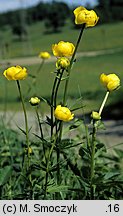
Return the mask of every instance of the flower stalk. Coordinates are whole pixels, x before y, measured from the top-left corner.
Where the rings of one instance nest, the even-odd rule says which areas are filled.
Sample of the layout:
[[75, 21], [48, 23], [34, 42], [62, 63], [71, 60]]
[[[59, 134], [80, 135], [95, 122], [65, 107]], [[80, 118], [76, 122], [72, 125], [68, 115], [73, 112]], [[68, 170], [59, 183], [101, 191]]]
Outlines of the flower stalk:
[[36, 72], [36, 74], [40, 74], [39, 73], [41, 70], [44, 64], [45, 60], [46, 59], [42, 59], [42, 60]]
[[[30, 164], [30, 153], [29, 149], [30, 147], [29, 140], [29, 136], [28, 123], [26, 110], [24, 100], [22, 95], [21, 88], [19, 81], [18, 79], [17, 81], [17, 86], [18, 88], [21, 101], [24, 114], [25, 122], [25, 129], [26, 137], [27, 151], [27, 172], [29, 170]], [[29, 178], [30, 180], [31, 182], [31, 174]]]
[[108, 98], [110, 92], [108, 91], [107, 91], [103, 101], [99, 110], [99, 114], [101, 117], [101, 114], [105, 105], [106, 102]]
[[90, 199], [93, 200], [95, 196], [94, 193], [95, 193], [94, 190], [94, 185], [93, 183], [95, 171], [95, 162], [94, 158], [95, 154], [96, 138], [97, 127], [96, 126], [96, 122], [93, 118], [93, 126], [92, 137], [91, 152], [91, 157], [90, 172]]
[[41, 140], [42, 140], [43, 151], [45, 158], [46, 161], [45, 149], [44, 142], [44, 137], [41, 121], [40, 123], [40, 119], [38, 111], [38, 107], [36, 105], [36, 109], [34, 110], [36, 110], [36, 114], [37, 118], [40, 131]]
[[57, 83], [59, 74], [60, 74], [60, 68], [57, 72], [54, 82], [51, 95], [51, 139], [52, 141], [53, 131], [54, 125], [53, 121], [54, 113], [54, 97]]
[[46, 172], [45, 177], [45, 181], [44, 194], [44, 199], [46, 199], [47, 195], [47, 187], [48, 183], [49, 169], [50, 161], [52, 153], [56, 143], [57, 137], [57, 135], [52, 143], [51, 150], [50, 148], [47, 160]]
[[63, 105], [67, 104], [66, 103], [66, 100], [68, 88], [68, 86], [70, 75], [71, 70], [74, 60], [78, 47], [82, 37], [83, 32], [85, 28], [85, 24], [83, 24], [81, 30], [76, 44], [75, 49], [71, 58], [70, 62], [70, 66], [68, 68], [68, 78], [66, 80], [64, 92], [63, 101]]

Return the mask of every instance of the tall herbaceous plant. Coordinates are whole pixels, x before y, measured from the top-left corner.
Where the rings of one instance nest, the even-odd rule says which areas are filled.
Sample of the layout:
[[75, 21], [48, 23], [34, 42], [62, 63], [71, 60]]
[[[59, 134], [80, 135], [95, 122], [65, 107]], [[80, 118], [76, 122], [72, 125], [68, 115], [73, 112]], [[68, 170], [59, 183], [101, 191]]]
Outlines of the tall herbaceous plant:
[[[77, 41], [74, 44], [69, 41], [59, 41], [52, 45], [52, 52], [56, 59], [55, 62], [54, 81], [52, 86], [50, 99], [43, 98], [42, 95], [37, 96], [36, 92], [36, 88], [38, 76], [45, 62], [52, 56], [47, 52], [40, 52], [41, 63], [38, 69], [32, 77], [32, 84], [29, 90], [30, 92], [33, 87], [33, 92], [32, 97], [28, 99], [29, 103], [32, 105], [35, 112], [39, 129], [39, 133], [33, 134], [35, 137], [35, 141], [32, 141], [31, 130], [28, 125], [28, 120], [24, 96], [23, 98], [24, 91], [21, 87], [21, 80], [28, 79], [28, 75], [31, 76], [25, 67], [18, 66], [12, 66], [5, 70], [3, 74], [9, 81], [16, 82], [24, 114], [25, 124], [25, 129], [20, 128], [21, 132], [25, 135], [26, 139], [24, 144], [22, 146], [22, 151], [17, 160], [12, 158], [12, 163], [8, 166], [12, 168], [9, 171], [8, 178], [1, 184], [2, 188], [1, 197], [7, 199], [11, 198], [12, 199], [122, 199], [123, 181], [120, 165], [116, 161], [116, 156], [112, 156], [107, 154], [106, 146], [97, 139], [97, 133], [99, 129], [103, 127], [102, 116], [102, 112], [109, 95], [111, 94], [120, 87], [120, 78], [115, 74], [100, 74], [100, 81], [106, 90], [106, 94], [98, 111], [92, 111], [90, 118], [90, 123], [87, 125], [84, 117], [78, 119], [76, 115], [76, 110], [80, 109], [83, 115], [83, 102], [81, 96], [79, 99], [82, 103], [75, 109], [69, 108], [68, 99], [69, 80], [72, 72], [72, 68], [76, 66], [76, 54], [82, 39], [85, 28], [93, 27], [98, 23], [99, 17], [93, 10], [88, 10], [81, 6], [73, 11], [75, 18], [75, 24], [81, 26]], [[41, 101], [44, 101], [49, 108], [50, 112], [44, 119], [41, 114]], [[59, 89], [62, 85], [62, 97], [59, 102]], [[13, 149], [9, 152], [10, 158], [12, 153]], [[5, 165], [2, 161], [3, 169]], [[69, 137], [71, 133], [73, 137]]]

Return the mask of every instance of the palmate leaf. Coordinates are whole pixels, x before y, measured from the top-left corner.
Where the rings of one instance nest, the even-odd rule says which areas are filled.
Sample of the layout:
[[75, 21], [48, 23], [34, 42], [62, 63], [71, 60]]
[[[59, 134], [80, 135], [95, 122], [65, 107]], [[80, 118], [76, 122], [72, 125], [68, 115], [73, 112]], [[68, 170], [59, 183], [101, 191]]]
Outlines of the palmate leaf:
[[117, 176], [121, 174], [120, 173], [116, 171], [117, 172], [114, 171], [112, 172], [105, 173], [107, 174], [104, 176], [104, 180], [112, 179], [112, 178]]
[[103, 156], [103, 153], [106, 153], [106, 148], [104, 144], [102, 143], [98, 143], [96, 146], [96, 152], [94, 157], [95, 159], [99, 157], [99, 156]]
[[82, 142], [77, 143], [74, 139], [63, 139], [62, 141], [61, 139], [60, 146], [61, 151], [62, 150], [67, 149], [78, 146], [84, 143]]
[[89, 150], [81, 146], [79, 150], [79, 154], [82, 158], [86, 155], [87, 156], [89, 156], [90, 153]]
[[43, 163], [38, 164], [34, 164], [30, 167], [31, 169], [32, 170], [36, 170], [34, 169], [46, 171], [46, 164], [42, 162]]
[[61, 150], [62, 149], [72, 146], [72, 145], [76, 143], [75, 142], [72, 138], [71, 140], [69, 139], [63, 139], [62, 141], [61, 139], [60, 146]]
[[114, 150], [117, 155], [119, 159], [123, 158], [123, 150], [119, 149], [117, 149], [115, 148]]
[[73, 124], [69, 126], [69, 130], [77, 129], [79, 127], [83, 124], [83, 121], [79, 119], [77, 119]]
[[11, 175], [12, 169], [12, 167], [11, 166], [7, 166], [1, 169], [0, 170], [0, 186], [4, 185], [8, 180]]
[[68, 165], [72, 171], [76, 176], [81, 176], [81, 173], [77, 166], [77, 164], [74, 165], [70, 159], [71, 158], [68, 158], [67, 154], [64, 153], [66, 152], [62, 152], [63, 155], [65, 160], [66, 160]]

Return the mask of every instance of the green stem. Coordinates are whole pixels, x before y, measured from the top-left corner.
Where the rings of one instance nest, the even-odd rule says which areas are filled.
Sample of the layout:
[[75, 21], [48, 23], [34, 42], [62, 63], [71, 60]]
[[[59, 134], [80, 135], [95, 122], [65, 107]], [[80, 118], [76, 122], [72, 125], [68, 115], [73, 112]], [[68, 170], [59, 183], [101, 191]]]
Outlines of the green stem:
[[94, 187], [93, 183], [95, 168], [95, 162], [94, 158], [95, 154], [95, 148], [96, 134], [97, 128], [96, 130], [95, 120], [93, 120], [93, 126], [92, 139], [91, 154], [91, 160], [90, 175], [90, 197], [92, 201], [94, 198]]
[[68, 87], [69, 79], [71, 70], [74, 60], [78, 47], [81, 40], [82, 36], [85, 26], [85, 24], [83, 24], [81, 30], [76, 44], [75, 49], [70, 61], [70, 65], [68, 69], [68, 77], [65, 84], [64, 94], [63, 101], [63, 105], [67, 104], [66, 103], [66, 99]]
[[43, 58], [39, 66], [39, 68], [38, 68], [36, 73], [38, 74], [43, 66], [43, 65], [45, 61]]
[[36, 113], [38, 121], [40, 132], [42, 143], [43, 147], [43, 151], [45, 158], [46, 161], [45, 149], [44, 142], [44, 138], [42, 126], [40, 120], [39, 114], [38, 111], [38, 107], [36, 105]]
[[7, 106], [8, 92], [8, 85], [7, 84], [9, 83], [5, 82], [5, 95], [4, 99], [5, 97], [4, 104], [4, 113], [3, 118], [6, 119], [7, 110]]
[[21, 91], [21, 87], [19, 82], [17, 79], [17, 85], [19, 92], [22, 105], [24, 114], [25, 122], [25, 126], [26, 136], [27, 150], [27, 160], [28, 158], [27, 163], [27, 170], [29, 170], [30, 164], [30, 160], [29, 145], [29, 133], [28, 126], [27, 115], [26, 111], [23, 97]]
[[[60, 159], [60, 149], [59, 145], [61, 138], [61, 134], [58, 139], [56, 141], [56, 145], [57, 159], [57, 185], [61, 184], [60, 183], [60, 163], [59, 165]], [[57, 101], [57, 97], [58, 91], [62, 77], [64, 70], [63, 68], [61, 72], [60, 70], [60, 75], [58, 79], [57, 77], [58, 81], [55, 89], [54, 100], [54, 110], [56, 107]], [[56, 135], [58, 133], [57, 124], [56, 122]], [[57, 199], [59, 199], [59, 193], [56, 193]], [[62, 128], [61, 126], [60, 129]]]
[[50, 149], [47, 161], [46, 173], [45, 180], [45, 184], [44, 195], [44, 199], [46, 199], [47, 191], [48, 178], [49, 174], [49, 164], [52, 153], [56, 143], [57, 137], [56, 135], [56, 138], [52, 144], [51, 149]]
[[106, 102], [110, 92], [108, 91], [107, 91], [103, 101], [99, 110], [99, 114], [101, 117], [101, 114]]
[[90, 153], [90, 140], [89, 136], [88, 125], [87, 127], [86, 122], [84, 122], [85, 129], [86, 139], [87, 143], [87, 147]]
[[[60, 151], [61, 153], [60, 149], [60, 145], [62, 134], [63, 123], [64, 122], [60, 121], [58, 129], [56, 126], [56, 135], [58, 136], [56, 140], [56, 148], [57, 162], [57, 185], [59, 186], [61, 182], [60, 169]], [[55, 195], [55, 197], [58, 201], [60, 199], [60, 195], [58, 191]]]
[[59, 75], [60, 71], [59, 69], [57, 72], [57, 74], [55, 78], [52, 90], [51, 99], [51, 138], [52, 140], [53, 132], [53, 127], [54, 127], [53, 123], [53, 119], [54, 105], [54, 98], [56, 86], [58, 80], [57, 76]]
[[56, 103], [58, 91], [59, 87], [62, 77], [64, 70], [63, 68], [62, 71], [61, 70], [59, 78], [57, 78], [58, 80], [57, 85], [55, 90], [54, 99], [54, 110], [56, 107]]
[[[90, 196], [91, 200], [94, 199], [95, 195], [93, 194], [95, 193], [94, 190], [94, 186], [93, 181], [94, 177], [95, 173], [94, 175], [95, 169], [95, 162], [94, 158], [95, 154], [95, 149], [96, 135], [97, 129], [96, 122], [93, 118], [93, 126], [92, 139], [91, 154], [91, 161], [90, 176]], [[99, 113], [100, 117], [102, 112], [108, 97], [110, 92], [108, 91], [107, 91], [103, 101], [99, 110]]]
[[36, 105], [36, 113], [39, 126], [41, 137], [42, 141], [44, 139], [42, 127], [40, 120], [40, 119], [38, 111], [38, 107]]
[[[37, 80], [37, 76], [41, 70], [41, 69], [43, 66], [45, 60], [43, 58], [39, 66], [39, 67], [36, 72], [36, 74], [33, 78], [33, 83], [34, 95], [36, 95], [36, 90]], [[31, 87], [32, 89], [32, 86]], [[31, 90], [31, 89], [30, 88], [30, 90]]]

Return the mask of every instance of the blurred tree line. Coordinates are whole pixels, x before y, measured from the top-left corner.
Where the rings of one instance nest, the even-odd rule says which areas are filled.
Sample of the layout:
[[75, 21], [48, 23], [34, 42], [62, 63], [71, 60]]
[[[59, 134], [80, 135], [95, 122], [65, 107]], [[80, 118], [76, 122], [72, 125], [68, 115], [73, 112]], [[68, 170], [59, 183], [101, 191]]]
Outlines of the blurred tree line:
[[59, 31], [60, 28], [65, 25], [65, 20], [69, 17], [70, 13], [70, 9], [68, 5], [62, 2], [57, 2], [53, 1], [52, 3], [45, 3], [41, 2], [38, 4], [36, 6], [25, 9], [20, 9], [13, 11], [9, 11], [5, 13], [0, 14], [0, 26], [3, 27], [7, 25], [8, 25], [11, 27], [13, 34], [19, 35], [20, 39], [24, 39], [26, 37], [27, 31], [27, 25], [33, 24], [34, 23], [38, 21], [44, 21], [46, 28], [47, 29], [52, 31], [55, 32]]
[[95, 9], [97, 12], [100, 18], [100, 23], [114, 22], [117, 21], [123, 20], [123, 0], [98, 0], [98, 4], [95, 8]]
[[[56, 32], [62, 29], [60, 28], [65, 25], [65, 23], [66, 19], [70, 17], [72, 20], [73, 18], [73, 8], [69, 7], [66, 3], [53, 1], [50, 3], [45, 3], [41, 2], [35, 6], [25, 9], [21, 9], [13, 11], [9, 11], [0, 15], [0, 24], [1, 28], [5, 26], [5, 25], [9, 25], [11, 27], [13, 34], [18, 35], [22, 41], [25, 37], [26, 39], [27, 31], [27, 25], [33, 24], [34, 23], [38, 21], [44, 21], [47, 30], [50, 31]], [[116, 21], [121, 20], [123, 20], [123, 15], [122, 11], [123, 7], [123, 0], [98, 0], [98, 4], [94, 8], [100, 18], [100, 23]], [[92, 9], [88, 2], [87, 7], [87, 9]]]

